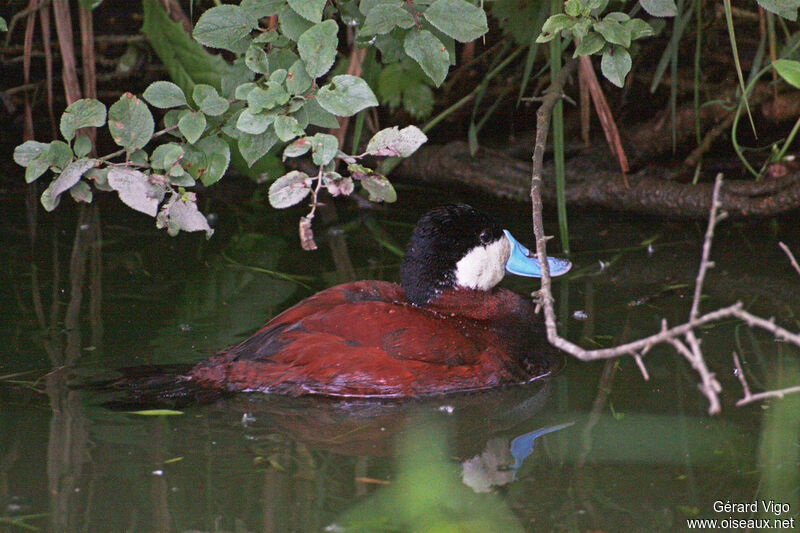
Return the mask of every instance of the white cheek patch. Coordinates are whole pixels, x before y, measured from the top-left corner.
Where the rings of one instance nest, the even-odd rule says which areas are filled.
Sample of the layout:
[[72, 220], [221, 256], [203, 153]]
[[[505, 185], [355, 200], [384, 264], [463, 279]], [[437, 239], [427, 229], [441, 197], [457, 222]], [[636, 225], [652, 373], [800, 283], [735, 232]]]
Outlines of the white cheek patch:
[[503, 237], [494, 242], [484, 246], [479, 246], [472, 249], [457, 263], [455, 272], [456, 284], [461, 287], [482, 290], [489, 290], [499, 283], [504, 276], [506, 263], [511, 253], [511, 247], [507, 238]]

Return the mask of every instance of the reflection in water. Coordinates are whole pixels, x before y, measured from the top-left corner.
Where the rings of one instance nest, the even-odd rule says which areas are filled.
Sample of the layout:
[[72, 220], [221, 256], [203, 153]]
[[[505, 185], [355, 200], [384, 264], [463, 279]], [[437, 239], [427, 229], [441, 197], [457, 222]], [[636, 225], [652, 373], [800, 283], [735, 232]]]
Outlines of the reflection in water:
[[[583, 364], [570, 361], [560, 376], [532, 387], [408, 402], [332, 402], [247, 395], [183, 409], [182, 415], [146, 418], [96, 407], [104, 398], [66, 386], [70, 375], [88, 373], [81, 364], [92, 358], [108, 369], [140, 363], [193, 362], [242, 336], [289, 303], [298, 284], [249, 267], [271, 270], [286, 268], [281, 256], [293, 251], [273, 240], [245, 233], [225, 251], [226, 256], [208, 254], [201, 266], [187, 240], [103, 244], [107, 259], [134, 249], [142, 252], [143, 266], [140, 272], [107, 272], [102, 286], [96, 216], [91, 207], [79, 212], [76, 237], [67, 239], [59, 229], [52, 249], [40, 241], [35, 257], [39, 267], [17, 274], [14, 283], [33, 294], [29, 313], [5, 313], [2, 318], [12, 351], [0, 359], [0, 379], [48, 359], [44, 380], [26, 385], [43, 390], [42, 397], [29, 391], [0, 386], [0, 529], [23, 530], [9, 523], [16, 520], [44, 531], [320, 531], [331, 524], [369, 530], [374, 524], [403, 530], [531, 530], [682, 531], [688, 517], [714, 518], [713, 501], [771, 500], [789, 505], [787, 517], [798, 515], [798, 396], [741, 409], [734, 408], [736, 378], [731, 373], [730, 354], [734, 348], [759, 389], [770, 387], [760, 376], [781, 375], [775, 386], [800, 382], [800, 377], [788, 362], [798, 357], [794, 349], [764, 340], [743, 326], [716, 325], [702, 333], [713, 367], [730, 394], [723, 416], [710, 418], [696, 392], [696, 377], [664, 350], [647, 355], [651, 381], [645, 383], [631, 361]], [[561, 319], [566, 335], [586, 345], [600, 345], [657, 328], [662, 317], [686, 316], [684, 284], [693, 278], [696, 254], [656, 243], [652, 255], [645, 250], [577, 255], [575, 263], [586, 268], [563, 286]], [[762, 314], [797, 317], [797, 282], [771, 267], [783, 264], [782, 255], [758, 264], [764, 271], [745, 273], [740, 256], [725, 252], [725, 235], [717, 243], [719, 270], [707, 286], [710, 299], [731, 294], [764, 307]], [[636, 242], [646, 237], [617, 219], [587, 219], [580, 235], [593, 235], [596, 227], [610, 228], [607, 238]], [[367, 245], [352, 259], [381, 272], [392, 262]], [[0, 254], [10, 265], [26, 255], [29, 242]], [[737, 232], [727, 250], [741, 248], [741, 234]], [[23, 320], [32, 319], [40, 327], [31, 334]], [[522, 294], [529, 285], [510, 283]], [[599, 258], [612, 265], [601, 272]]]

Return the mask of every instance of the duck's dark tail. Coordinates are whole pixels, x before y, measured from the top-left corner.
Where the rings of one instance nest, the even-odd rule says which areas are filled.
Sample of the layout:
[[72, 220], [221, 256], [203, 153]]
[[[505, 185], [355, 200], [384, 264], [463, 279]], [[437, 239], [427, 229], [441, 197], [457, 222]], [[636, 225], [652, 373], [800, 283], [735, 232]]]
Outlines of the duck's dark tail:
[[121, 376], [94, 380], [76, 385], [77, 389], [93, 391], [102, 394], [100, 398], [102, 405], [111, 409], [132, 410], [167, 408], [180, 408], [188, 405], [210, 403], [225, 395], [225, 391], [199, 385], [190, 376], [191, 365], [147, 365], [143, 366], [129, 367], [116, 370]]

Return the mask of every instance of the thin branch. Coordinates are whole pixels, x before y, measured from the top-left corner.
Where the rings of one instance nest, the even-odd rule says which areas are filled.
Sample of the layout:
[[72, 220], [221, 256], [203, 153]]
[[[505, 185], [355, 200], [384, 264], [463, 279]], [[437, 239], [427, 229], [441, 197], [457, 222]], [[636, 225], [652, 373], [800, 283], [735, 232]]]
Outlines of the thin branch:
[[800, 274], [800, 266], [794, 256], [790, 249], [782, 242], [777, 243], [781, 249], [785, 252], [788, 257], [793, 268]]
[[[680, 354], [684, 356], [701, 378], [700, 389], [709, 401], [709, 414], [719, 413], [721, 407], [718, 395], [722, 389], [714, 374], [706, 365], [700, 342], [694, 331], [698, 326], [727, 317], [738, 317], [750, 326], [767, 330], [776, 337], [800, 346], [800, 335], [777, 326], [772, 319], [767, 320], [745, 311], [741, 301], [705, 314], [701, 314], [700, 307], [703, 285], [708, 269], [714, 266], [710, 259], [711, 248], [716, 224], [726, 217], [726, 213], [719, 210], [722, 175], [718, 174], [713, 188], [708, 225], [704, 240], [702, 255], [696, 279], [693, 299], [688, 319], [685, 323], [668, 329], [665, 319], [658, 333], [610, 348], [591, 350], [586, 350], [558, 334], [552, 294], [550, 273], [546, 258], [546, 237], [543, 230], [541, 193], [543, 160], [552, 108], [560, 96], [563, 84], [574, 65], [574, 60], [553, 77], [537, 113], [537, 126], [533, 158], [530, 192], [532, 204], [532, 214], [537, 256], [542, 267], [541, 286], [537, 296], [537, 304], [543, 309], [545, 325], [548, 341], [556, 347], [583, 361], [612, 358], [631, 354], [646, 377], [646, 371], [642, 358], [652, 346], [665, 342], [671, 344]], [[738, 405], [766, 397], [779, 397], [790, 392], [800, 392], [799, 386], [747, 396], [740, 401]]]

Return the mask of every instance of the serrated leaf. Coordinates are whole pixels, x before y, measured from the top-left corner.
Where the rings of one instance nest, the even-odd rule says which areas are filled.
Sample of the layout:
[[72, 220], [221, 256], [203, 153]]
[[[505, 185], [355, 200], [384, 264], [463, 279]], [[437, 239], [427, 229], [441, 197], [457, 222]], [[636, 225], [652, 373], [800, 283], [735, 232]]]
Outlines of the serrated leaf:
[[321, 107], [316, 98], [307, 101], [301, 112], [305, 112], [307, 116], [308, 124], [318, 126], [324, 128], [339, 128], [339, 122], [335, 115], [327, 111]]
[[568, 15], [572, 17], [578, 17], [582, 12], [584, 8], [582, 2], [579, 0], [567, 0], [564, 4], [564, 12]]
[[76, 202], [91, 203], [93, 198], [93, 194], [90, 186], [86, 181], [80, 181], [69, 189], [70, 195]]
[[257, 20], [247, 11], [236, 5], [225, 4], [210, 8], [202, 14], [193, 31], [193, 38], [205, 46], [227, 50], [237, 53], [245, 53], [251, 42], [250, 34], [258, 25]]
[[111, 106], [108, 112], [108, 124], [109, 130], [115, 143], [124, 148], [128, 153], [141, 148], [149, 142], [154, 132], [154, 121], [151, 113], [147, 105], [132, 94], [128, 92], [121, 96], [119, 100]]
[[288, 70], [286, 83], [286, 87], [289, 93], [293, 95], [302, 94], [310, 88], [313, 80], [306, 71], [304, 63], [302, 60], [296, 60]]
[[310, 178], [306, 173], [299, 171], [291, 171], [283, 176], [282, 176], [272, 183], [269, 189], [269, 201], [272, 206], [276, 208], [286, 208], [296, 204], [303, 200], [311, 191], [310, 184]]
[[649, 37], [655, 35], [655, 32], [651, 25], [642, 19], [634, 18], [624, 23], [626, 29], [630, 32], [632, 41], [644, 37]]
[[403, 8], [401, 4], [378, 4], [367, 13], [364, 23], [358, 32], [363, 35], [383, 35], [388, 33], [398, 26], [407, 28], [413, 26], [414, 22], [413, 15]]
[[334, 20], [329, 19], [310, 28], [301, 35], [297, 41], [298, 51], [305, 64], [305, 69], [310, 77], [317, 78], [328, 72], [335, 61], [338, 43], [337, 35], [338, 25]]
[[369, 194], [369, 200], [375, 202], [383, 201], [389, 203], [395, 202], [397, 198], [396, 192], [388, 179], [381, 175], [373, 173], [370, 173], [361, 178], [361, 185]]
[[318, 133], [311, 137], [306, 138], [311, 142], [312, 158], [313, 162], [317, 165], [325, 165], [331, 161], [335, 157], [338, 152], [339, 146], [338, 140], [335, 136], [328, 134]]
[[74, 186], [85, 172], [91, 168], [94, 168], [96, 161], [93, 159], [80, 159], [69, 164], [50, 184], [41, 195], [41, 202], [46, 211], [53, 211], [58, 204], [60, 195]]
[[759, 5], [765, 9], [791, 21], [797, 21], [797, 11], [800, 4], [797, 0], [757, 0]]
[[779, 75], [788, 83], [796, 88], [800, 88], [800, 61], [785, 59], [780, 59], [772, 62], [773, 66]]
[[432, 25], [445, 34], [462, 43], [474, 40], [485, 34], [488, 30], [486, 15], [482, 8], [476, 6], [464, 0], [436, 0], [424, 11], [424, 16]]
[[282, 160], [284, 161], [288, 158], [292, 158], [301, 156], [308, 152], [311, 148], [311, 143], [306, 137], [300, 138], [291, 143], [287, 145], [283, 152]]
[[158, 214], [156, 224], [158, 228], [166, 228], [169, 235], [174, 236], [178, 234], [181, 230], [190, 232], [201, 231], [206, 231], [206, 238], [210, 238], [215, 231], [210, 227], [206, 218], [197, 208], [195, 195], [192, 193], [185, 193], [181, 195], [173, 195], [170, 201], [164, 204]]
[[17, 146], [14, 151], [13, 156], [14, 161], [19, 165], [23, 167], [27, 167], [35, 160], [48, 153], [50, 148], [50, 144], [31, 140], [27, 140], [22, 144]]
[[90, 153], [92, 149], [92, 141], [87, 135], [83, 134], [78, 134], [75, 138], [73, 145], [73, 151], [77, 157], [84, 157]]
[[589, 32], [578, 44], [575, 49], [573, 56], [574, 57], [593, 54], [601, 50], [605, 46], [606, 42], [601, 35], [595, 32]]
[[218, 136], [214, 135], [202, 139], [194, 146], [205, 154], [205, 167], [198, 169], [198, 173], [201, 180], [205, 186], [209, 186], [218, 181], [222, 178], [230, 165], [231, 155], [230, 145]]
[[297, 14], [314, 23], [319, 23], [322, 19], [322, 15], [326, 0], [288, 0], [289, 5]]
[[437, 88], [442, 84], [448, 72], [450, 64], [450, 57], [446, 48], [439, 39], [427, 30], [415, 30], [409, 31], [404, 40], [404, 49], [407, 55], [416, 61], [422, 69], [431, 79]]
[[242, 133], [237, 141], [239, 150], [249, 167], [252, 167], [254, 163], [263, 157], [278, 141], [278, 139], [272, 127], [270, 127], [262, 133], [257, 135]]
[[673, 17], [677, 15], [677, 7], [674, 0], [640, 0], [640, 3], [643, 9], [649, 14], [656, 17]]
[[285, 115], [278, 115], [274, 121], [274, 126], [277, 137], [282, 141], [287, 142], [304, 133], [303, 129], [299, 125], [297, 120], [293, 117]]
[[334, 76], [330, 83], [318, 89], [316, 100], [322, 108], [335, 115], [342, 116], [352, 116], [362, 109], [378, 105], [377, 99], [371, 89], [363, 79], [355, 76], [345, 74]]
[[560, 32], [566, 29], [570, 29], [577, 24], [576, 20], [563, 13], [550, 16], [545, 22], [542, 27], [540, 35], [536, 39], [536, 43], [544, 43], [551, 40]]
[[178, 128], [179, 130], [190, 144], [194, 144], [200, 137], [206, 128], [207, 122], [205, 115], [201, 112], [187, 109], [182, 114], [178, 122]]
[[296, 42], [303, 33], [311, 27], [313, 23], [299, 15], [286, 4], [280, 11], [278, 17], [280, 31], [283, 35], [291, 40]]
[[64, 138], [68, 141], [73, 139], [77, 129], [85, 127], [98, 127], [103, 126], [106, 122], [106, 108], [104, 104], [95, 99], [79, 99], [69, 105], [61, 116], [60, 125], [60, 130]]
[[601, 69], [604, 76], [615, 85], [621, 88], [624, 86], [625, 78], [631, 68], [632, 62], [628, 51], [624, 48], [620, 46], [615, 46], [603, 53], [601, 64]]
[[154, 217], [157, 215], [158, 205], [165, 195], [165, 185], [161, 183], [155, 183], [145, 174], [137, 170], [119, 167], [114, 167], [108, 171], [107, 184], [117, 192], [121, 201], [130, 207], [138, 211]]
[[268, 56], [264, 49], [259, 46], [251, 45], [248, 49], [245, 55], [245, 63], [248, 68], [256, 73], [265, 74], [269, 73], [269, 63]]
[[163, 109], [176, 107], [186, 105], [187, 101], [183, 90], [177, 85], [171, 82], [165, 81], [156, 81], [149, 85], [143, 94], [143, 98], [154, 107]]
[[150, 161], [153, 168], [157, 169], [168, 170], [179, 161], [184, 156], [184, 151], [182, 147], [175, 143], [166, 143], [168, 144], [159, 145], [153, 152]]
[[420, 129], [412, 125], [401, 129], [396, 126], [384, 129], [376, 133], [370, 140], [367, 145], [366, 152], [375, 156], [384, 156], [407, 157], [413, 154], [421, 145], [427, 141], [427, 137]]
[[618, 22], [614, 21], [603, 20], [593, 23], [594, 30], [601, 34], [607, 42], [620, 45], [626, 48], [630, 46], [631, 38], [631, 32], [624, 26]]
[[240, 6], [252, 16], [256, 19], [259, 19], [276, 14], [285, 3], [285, 0], [242, 0]]
[[254, 114], [248, 109], [244, 109], [239, 116], [236, 125], [237, 129], [245, 133], [256, 135], [263, 133], [271, 125], [276, 116], [272, 113], [260, 113]]
[[192, 97], [195, 103], [205, 115], [214, 116], [219, 116], [229, 109], [229, 102], [220, 96], [215, 88], [209, 85], [203, 84], [196, 84], [193, 90]]

